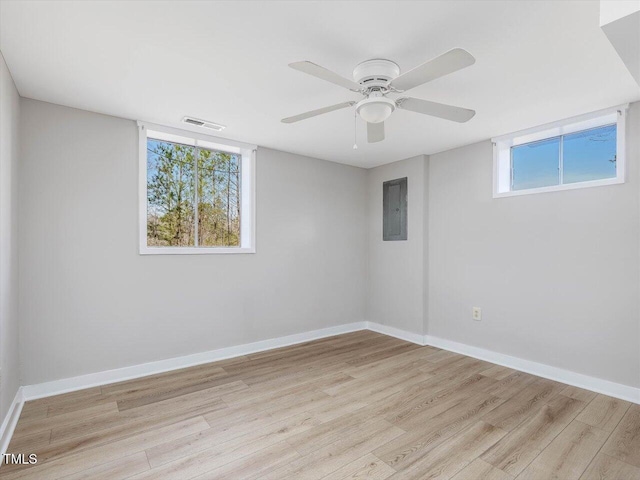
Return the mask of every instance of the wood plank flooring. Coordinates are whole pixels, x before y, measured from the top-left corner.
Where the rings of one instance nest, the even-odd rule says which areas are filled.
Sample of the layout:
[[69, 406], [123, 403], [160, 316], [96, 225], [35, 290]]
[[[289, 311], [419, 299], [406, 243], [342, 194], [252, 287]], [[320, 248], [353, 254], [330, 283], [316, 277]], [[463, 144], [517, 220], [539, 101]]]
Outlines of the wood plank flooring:
[[25, 403], [8, 452], [39, 455], [36, 465], [2, 465], [0, 479], [81, 479], [276, 480], [411, 479], [496, 480], [597, 479], [640, 480], [640, 406], [432, 347], [422, 347], [365, 330], [284, 348]]

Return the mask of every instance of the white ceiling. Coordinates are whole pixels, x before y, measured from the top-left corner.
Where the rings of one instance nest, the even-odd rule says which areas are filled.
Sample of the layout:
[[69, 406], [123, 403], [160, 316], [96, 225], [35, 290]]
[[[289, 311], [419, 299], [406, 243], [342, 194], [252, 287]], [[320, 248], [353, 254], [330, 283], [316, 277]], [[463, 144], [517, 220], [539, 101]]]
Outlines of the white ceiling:
[[[231, 2], [7, 1], [0, 3], [0, 48], [22, 96], [121, 117], [179, 126], [181, 117], [189, 115], [229, 126], [219, 136], [367, 168], [420, 154], [430, 154], [570, 116], [640, 99], [640, 90], [599, 27], [599, 1], [548, 1], [493, 2], [471, 0], [434, 2]], [[398, 110], [386, 123], [387, 139], [381, 143], [366, 145], [364, 122], [358, 121], [358, 150], [352, 150], [354, 131], [353, 110], [347, 109], [286, 126], [280, 118], [355, 98], [359, 95], [288, 68], [290, 62], [309, 59], [349, 78], [355, 64], [370, 58], [389, 58], [405, 71], [454, 47], [463, 47], [478, 59], [475, 65], [412, 90], [410, 96], [476, 109], [478, 115], [465, 125]]]

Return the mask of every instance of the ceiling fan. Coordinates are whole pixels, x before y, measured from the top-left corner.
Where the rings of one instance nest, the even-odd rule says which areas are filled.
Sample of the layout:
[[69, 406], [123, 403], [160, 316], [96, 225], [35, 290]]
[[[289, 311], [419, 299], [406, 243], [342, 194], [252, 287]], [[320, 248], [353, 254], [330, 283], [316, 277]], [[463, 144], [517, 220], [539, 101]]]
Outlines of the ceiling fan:
[[475, 114], [474, 110], [438, 103], [416, 98], [401, 96], [395, 99], [389, 98], [388, 94], [399, 94], [430, 81], [474, 64], [476, 59], [464, 49], [455, 48], [401, 75], [400, 68], [394, 61], [380, 59], [367, 60], [357, 65], [353, 72], [354, 81], [345, 78], [323, 67], [308, 61], [302, 61], [288, 64], [292, 68], [361, 94], [366, 98], [359, 101], [349, 101], [311, 111], [282, 119], [282, 123], [293, 123], [319, 115], [354, 106], [358, 115], [367, 122], [367, 137], [369, 143], [384, 141], [384, 121], [398, 108], [462, 123], [471, 119]]

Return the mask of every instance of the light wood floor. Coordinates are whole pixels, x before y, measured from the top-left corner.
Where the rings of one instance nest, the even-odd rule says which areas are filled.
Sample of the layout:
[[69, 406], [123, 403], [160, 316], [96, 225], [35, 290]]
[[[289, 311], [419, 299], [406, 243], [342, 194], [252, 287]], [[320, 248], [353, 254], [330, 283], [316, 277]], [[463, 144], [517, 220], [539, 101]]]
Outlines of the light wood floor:
[[420, 347], [391, 337], [364, 331], [149, 377], [26, 403], [8, 451], [39, 454], [36, 466], [3, 465], [0, 469], [1, 479], [203, 479], [408, 479], [500, 480], [515, 479], [640, 479], [640, 406], [431, 347]]

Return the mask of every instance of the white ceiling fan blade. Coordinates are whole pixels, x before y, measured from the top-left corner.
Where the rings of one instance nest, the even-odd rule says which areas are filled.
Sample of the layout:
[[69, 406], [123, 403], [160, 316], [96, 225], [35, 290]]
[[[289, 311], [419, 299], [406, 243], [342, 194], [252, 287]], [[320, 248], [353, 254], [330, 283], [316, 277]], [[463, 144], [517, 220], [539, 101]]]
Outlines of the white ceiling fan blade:
[[289, 64], [290, 67], [297, 70], [311, 75], [321, 79], [335, 84], [356, 92], [360, 91], [362, 87], [357, 83], [343, 77], [323, 67], [308, 61], [301, 61]]
[[477, 113], [473, 110], [463, 108], [429, 101], [415, 98], [408, 97], [396, 100], [396, 103], [399, 108], [419, 113], [437, 117], [461, 123], [467, 122]]
[[293, 123], [319, 115], [331, 112], [337, 110], [353, 106], [356, 102], [350, 101], [314, 110], [297, 115], [285, 118], [280, 121], [283, 123]]
[[435, 79], [469, 66], [475, 63], [475, 59], [470, 53], [463, 49], [457, 48], [449, 51], [397, 77], [391, 81], [390, 86], [399, 91], [405, 91]]
[[367, 122], [367, 137], [368, 143], [374, 143], [382, 141], [385, 137], [384, 126], [384, 122], [375, 123], [371, 123]]

